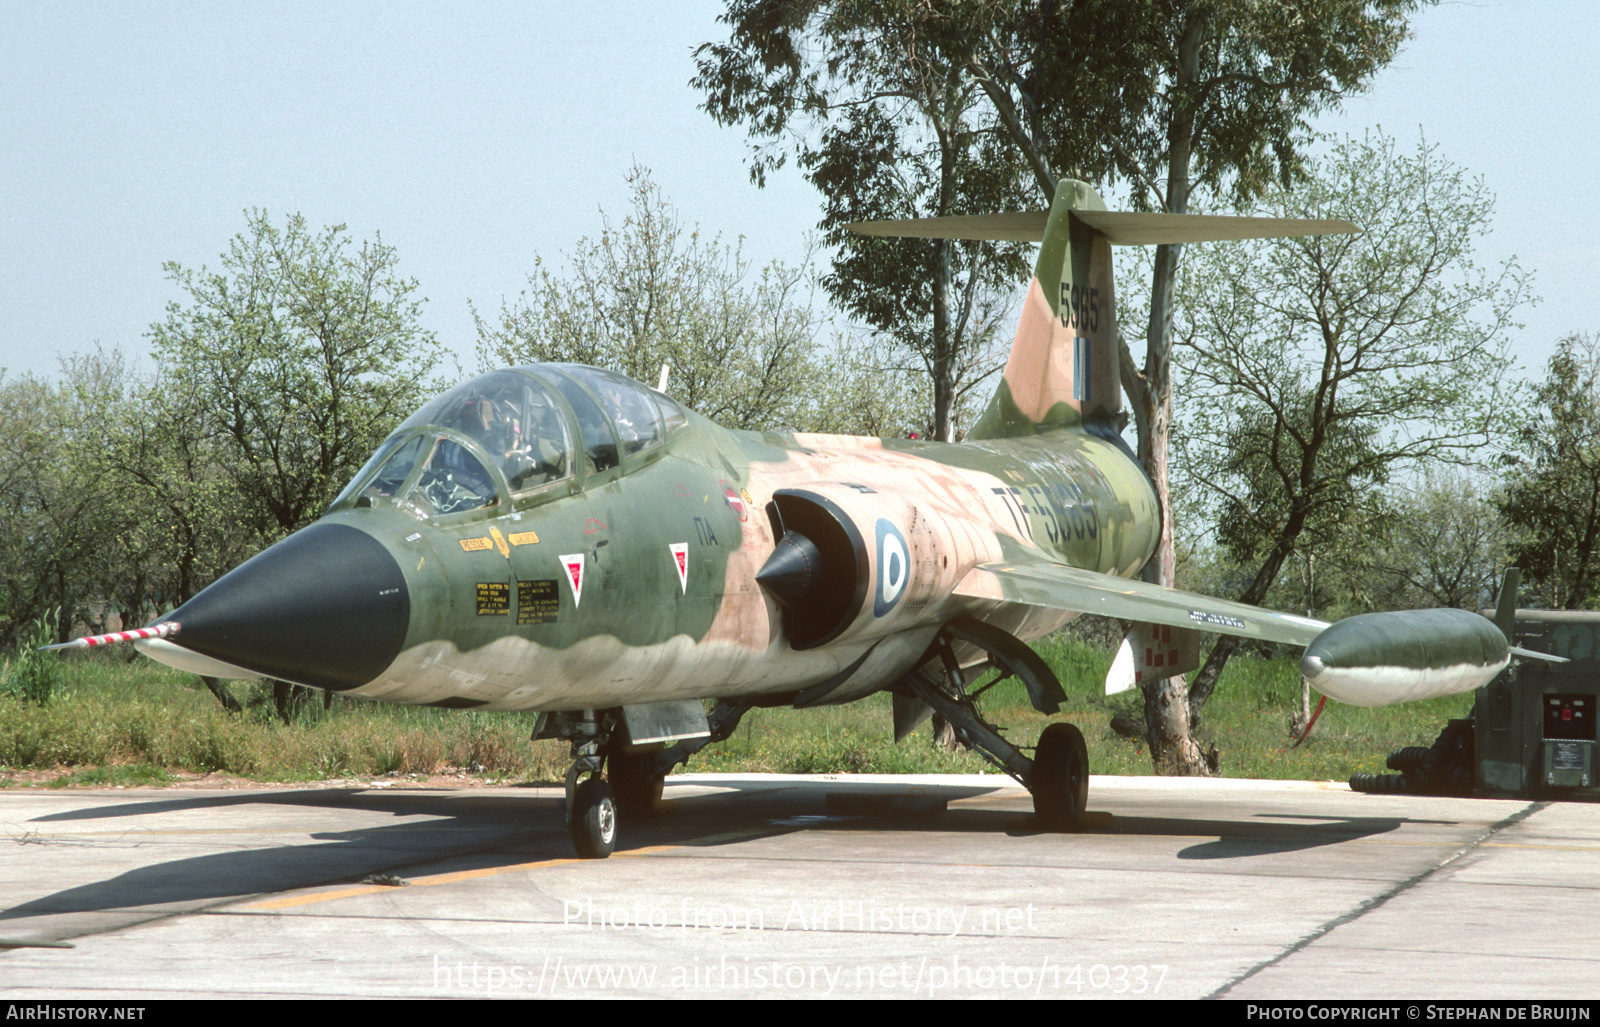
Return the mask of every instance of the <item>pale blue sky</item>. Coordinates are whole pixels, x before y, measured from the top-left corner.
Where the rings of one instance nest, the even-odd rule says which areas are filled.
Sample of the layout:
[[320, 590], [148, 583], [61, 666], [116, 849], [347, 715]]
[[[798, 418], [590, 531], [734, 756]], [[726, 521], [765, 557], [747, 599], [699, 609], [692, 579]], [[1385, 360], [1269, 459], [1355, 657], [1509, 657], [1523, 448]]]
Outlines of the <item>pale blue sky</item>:
[[[142, 355], [146, 330], [179, 294], [161, 273], [162, 261], [213, 265], [252, 207], [303, 214], [313, 226], [344, 221], [358, 240], [380, 231], [429, 299], [424, 320], [471, 365], [474, 334], [467, 300], [487, 313], [520, 290], [537, 254], [558, 265], [580, 237], [599, 233], [599, 208], [620, 216], [626, 206], [625, 173], [634, 161], [647, 165], [688, 222], [730, 239], [742, 235], [752, 258], [797, 260], [820, 211], [816, 193], [790, 170], [759, 191], [748, 182], [743, 134], [715, 126], [688, 85], [694, 45], [720, 36], [717, 3], [571, 5], [563, 3], [41, 3], [0, 0], [0, 367], [53, 374], [60, 355], [101, 342]], [[1420, 131], [1499, 194], [1495, 233], [1478, 255], [1487, 264], [1514, 253], [1536, 272], [1543, 300], [1515, 341], [1526, 365], [1536, 368], [1562, 334], [1600, 329], [1584, 302], [1600, 290], [1600, 196], [1591, 181], [1600, 165], [1600, 92], [1592, 57], [1600, 32], [1600, 4], [1576, 0], [1457, 0], [1426, 11], [1414, 21], [1416, 37], [1366, 93], [1320, 127], [1357, 133], [1377, 123], [1409, 144]]]

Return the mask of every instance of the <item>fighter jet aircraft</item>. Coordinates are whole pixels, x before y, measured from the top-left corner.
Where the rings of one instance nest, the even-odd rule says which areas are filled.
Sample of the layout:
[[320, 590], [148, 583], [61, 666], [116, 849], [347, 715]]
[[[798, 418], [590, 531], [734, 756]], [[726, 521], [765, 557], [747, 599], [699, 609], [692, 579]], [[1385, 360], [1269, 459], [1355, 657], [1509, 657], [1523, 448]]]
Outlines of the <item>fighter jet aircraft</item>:
[[603, 858], [616, 843], [617, 815], [650, 808], [670, 768], [729, 733], [752, 706], [821, 706], [891, 691], [898, 738], [935, 710], [953, 723], [958, 738], [1029, 788], [1041, 818], [1070, 823], [1085, 809], [1088, 769], [1083, 737], [1071, 723], [1050, 724], [1030, 757], [981, 717], [967, 686], [991, 667], [1021, 678], [1038, 710], [1056, 713], [1065, 693], [1028, 644], [1085, 611], [1138, 621], [1118, 673], [1170, 675], [1188, 668], [1198, 632], [1222, 632], [1309, 646], [1302, 668], [1318, 690], [1365, 706], [1469, 690], [1490, 680], [1510, 659], [1505, 634], [1489, 619], [1460, 611], [1370, 615], [1333, 625], [1134, 581], [1156, 546], [1160, 515], [1152, 485], [1122, 439], [1111, 246], [1354, 231], [1348, 223], [1108, 212], [1088, 185], [1064, 181], [1049, 212], [861, 225], [865, 233], [1042, 241], [1003, 381], [963, 444], [724, 430], [653, 389], [602, 369], [553, 363], [491, 372], [449, 390], [403, 421], [316, 522], [267, 549], [149, 627], [69, 644], [132, 639], [147, 656], [194, 673], [227, 678], [268, 677], [376, 700], [464, 709], [541, 711], [534, 737], [569, 740], [568, 821], [579, 854]]

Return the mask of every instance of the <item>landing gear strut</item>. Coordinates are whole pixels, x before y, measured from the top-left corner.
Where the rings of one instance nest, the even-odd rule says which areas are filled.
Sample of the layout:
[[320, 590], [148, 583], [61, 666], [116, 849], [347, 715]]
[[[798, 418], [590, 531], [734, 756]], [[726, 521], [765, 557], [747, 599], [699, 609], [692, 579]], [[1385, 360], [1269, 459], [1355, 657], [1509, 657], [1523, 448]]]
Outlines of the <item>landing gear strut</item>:
[[565, 739], [571, 743], [572, 763], [565, 776], [567, 824], [577, 854], [582, 858], [606, 858], [615, 849], [620, 815], [645, 816], [653, 812], [662, 794], [665, 776], [676, 766], [707, 745], [730, 736], [749, 706], [718, 702], [707, 721], [708, 733], [698, 733], [658, 750], [630, 751], [627, 712], [637, 709], [564, 711], [541, 714], [533, 733], [533, 739]]
[[573, 762], [565, 774], [566, 821], [576, 852], [580, 858], [606, 858], [614, 849], [617, 836], [617, 805], [611, 786], [600, 776], [605, 762], [600, 750], [610, 733], [610, 717], [602, 721], [592, 709], [577, 713], [558, 713], [541, 716], [533, 737], [560, 737], [570, 740]]
[[[898, 686], [943, 716], [955, 729], [957, 740], [1027, 787], [1033, 796], [1036, 817], [1050, 826], [1069, 829], [1078, 826], [1086, 808], [1089, 771], [1086, 747], [1080, 730], [1068, 722], [1050, 724], [1041, 735], [1032, 760], [1001, 736], [1000, 729], [982, 718], [973, 697], [1012, 674], [1025, 681], [1035, 706], [1048, 713], [1056, 712], [1064, 695], [1052, 671], [1017, 639], [992, 627], [981, 633], [969, 629], [969, 625], [954, 623], [938, 635], [929, 653], [944, 672], [940, 674], [931, 659], [902, 678]], [[991, 665], [1002, 671], [1002, 677], [970, 696], [966, 691], [967, 677], [955, 658], [953, 640], [967, 641], [989, 655]]]
[[655, 774], [655, 753], [627, 753], [613, 740], [612, 750], [606, 758], [606, 775], [615, 795], [617, 807], [628, 816], [645, 816], [652, 813], [663, 794], [665, 773]]

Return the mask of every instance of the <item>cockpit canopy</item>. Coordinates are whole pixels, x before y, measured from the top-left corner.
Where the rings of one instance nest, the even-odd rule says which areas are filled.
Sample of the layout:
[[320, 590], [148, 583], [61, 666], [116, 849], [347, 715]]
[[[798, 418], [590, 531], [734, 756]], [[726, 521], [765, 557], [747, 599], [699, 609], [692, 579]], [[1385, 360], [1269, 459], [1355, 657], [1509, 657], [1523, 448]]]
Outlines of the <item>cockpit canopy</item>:
[[396, 429], [334, 501], [331, 508], [389, 501], [424, 519], [493, 507], [508, 497], [519, 503], [566, 492], [556, 484], [614, 477], [655, 458], [670, 435], [687, 423], [685, 411], [670, 399], [619, 374], [575, 364], [543, 364], [492, 372], [463, 383], [431, 400]]

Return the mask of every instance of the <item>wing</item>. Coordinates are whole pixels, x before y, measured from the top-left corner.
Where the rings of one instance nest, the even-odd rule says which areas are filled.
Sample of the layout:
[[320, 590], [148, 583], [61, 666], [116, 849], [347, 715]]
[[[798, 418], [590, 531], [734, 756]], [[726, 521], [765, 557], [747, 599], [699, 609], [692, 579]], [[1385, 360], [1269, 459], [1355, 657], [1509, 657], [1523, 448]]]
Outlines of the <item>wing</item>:
[[1044, 561], [987, 563], [971, 570], [953, 590], [958, 595], [1044, 607], [1307, 646], [1330, 624], [1319, 620], [1297, 616]]

